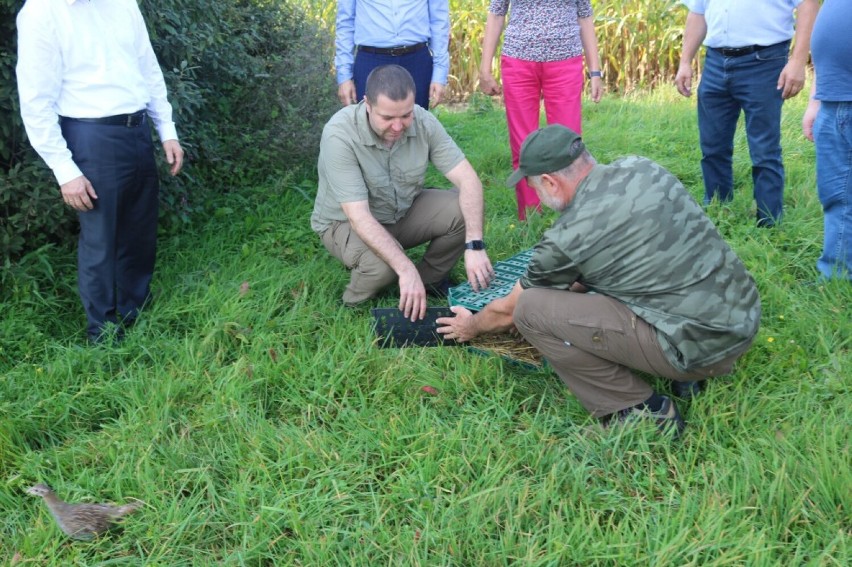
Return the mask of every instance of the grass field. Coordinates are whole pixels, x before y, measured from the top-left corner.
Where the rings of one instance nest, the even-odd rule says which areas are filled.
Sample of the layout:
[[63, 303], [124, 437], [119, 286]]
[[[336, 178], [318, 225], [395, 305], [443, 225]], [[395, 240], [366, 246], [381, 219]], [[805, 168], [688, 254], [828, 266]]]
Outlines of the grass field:
[[[715, 380], [699, 399], [680, 405], [690, 426], [681, 442], [671, 445], [644, 428], [601, 431], [552, 373], [528, 370], [460, 348], [378, 349], [373, 342], [369, 309], [343, 310], [339, 299], [348, 276], [322, 247], [307, 225], [315, 183], [285, 172], [272, 187], [235, 187], [227, 199], [210, 207], [207, 220], [161, 239], [153, 304], [120, 346], [83, 347], [83, 314], [76, 295], [74, 245], [42, 250], [3, 270], [0, 323], [0, 565], [543, 565], [848, 565], [850, 561], [850, 375], [852, 371], [852, 286], [842, 282], [816, 285], [814, 264], [821, 247], [821, 211], [815, 195], [813, 147], [801, 137], [799, 124], [804, 102], [801, 96], [784, 107], [784, 144], [788, 175], [785, 223], [775, 231], [754, 228], [748, 156], [742, 131], [736, 139], [737, 199], [707, 211], [757, 279], [763, 302], [762, 327], [755, 344], [731, 376]], [[665, 87], [650, 95], [606, 100], [585, 110], [585, 141], [600, 161], [637, 153], [656, 159], [681, 178], [695, 196], [701, 193], [694, 104]], [[551, 212], [522, 225], [515, 220], [514, 193], [502, 185], [510, 170], [504, 115], [488, 99], [474, 98], [467, 111], [435, 110], [483, 178], [487, 203], [486, 239], [495, 262], [531, 246], [554, 217]], [[122, 501], [137, 498], [146, 504], [122, 529], [90, 543], [70, 542], [53, 523], [45, 507], [23, 491], [41, 480], [71, 501]], [[394, 306], [393, 295], [374, 301], [370, 306]]]

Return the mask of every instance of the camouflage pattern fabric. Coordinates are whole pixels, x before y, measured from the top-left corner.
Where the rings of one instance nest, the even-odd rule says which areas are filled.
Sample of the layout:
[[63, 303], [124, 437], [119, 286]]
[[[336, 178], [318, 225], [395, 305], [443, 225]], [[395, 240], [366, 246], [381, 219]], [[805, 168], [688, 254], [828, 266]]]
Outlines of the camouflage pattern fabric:
[[578, 187], [575, 197], [557, 221], [536, 246], [527, 271], [520, 281], [523, 288], [537, 287], [567, 289], [578, 280], [594, 291], [617, 299], [655, 328], [665, 354], [675, 368], [686, 371], [707, 366], [745, 349], [759, 328], [760, 302], [754, 280], [699, 205], [693, 199], [675, 176], [653, 161], [639, 157], [626, 157], [607, 165], [596, 165]]

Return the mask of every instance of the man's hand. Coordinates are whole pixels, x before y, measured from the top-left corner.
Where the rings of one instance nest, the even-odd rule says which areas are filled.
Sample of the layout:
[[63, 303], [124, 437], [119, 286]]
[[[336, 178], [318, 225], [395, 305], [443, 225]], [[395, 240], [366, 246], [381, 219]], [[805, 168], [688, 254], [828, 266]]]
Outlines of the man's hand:
[[437, 327], [437, 332], [443, 335], [447, 339], [451, 339], [460, 342], [465, 342], [477, 336], [473, 323], [473, 313], [467, 309], [461, 306], [451, 306], [451, 311], [457, 315], [454, 317], [444, 317], [436, 319], [436, 324], [445, 326]]
[[430, 84], [429, 99], [430, 107], [438, 106], [442, 101], [445, 86], [439, 83], [433, 82]]
[[780, 74], [777, 85], [777, 89], [782, 91], [782, 98], [787, 99], [796, 96], [803, 88], [805, 81], [805, 71], [804, 66], [794, 61], [789, 61]]
[[182, 167], [184, 156], [184, 151], [177, 140], [168, 140], [162, 143], [166, 159], [170, 166], [170, 174], [175, 177], [180, 171]]
[[691, 96], [692, 92], [692, 85], [693, 73], [691, 64], [682, 63], [679, 67], [675, 79], [675, 84], [678, 92], [685, 97]]
[[812, 142], [814, 142], [813, 129], [814, 123], [821, 105], [820, 101], [815, 99], [811, 99], [804, 113], [802, 121], [802, 129], [805, 137]]
[[405, 317], [413, 321], [420, 320], [425, 317], [427, 305], [426, 293], [424, 285], [418, 272], [412, 263], [411, 267], [399, 275], [400, 300], [399, 307]]
[[338, 98], [343, 106], [348, 106], [349, 104], [353, 104], [357, 102], [356, 95], [356, 91], [354, 81], [350, 79], [340, 84], [338, 88]]
[[485, 250], [465, 250], [465, 265], [468, 281], [475, 292], [477, 292], [487, 287], [493, 278], [495, 273], [488, 256]]
[[61, 186], [61, 192], [64, 202], [69, 206], [78, 211], [83, 212], [90, 210], [94, 208], [94, 202], [98, 197], [91, 183], [85, 176], [82, 175], [62, 185]]

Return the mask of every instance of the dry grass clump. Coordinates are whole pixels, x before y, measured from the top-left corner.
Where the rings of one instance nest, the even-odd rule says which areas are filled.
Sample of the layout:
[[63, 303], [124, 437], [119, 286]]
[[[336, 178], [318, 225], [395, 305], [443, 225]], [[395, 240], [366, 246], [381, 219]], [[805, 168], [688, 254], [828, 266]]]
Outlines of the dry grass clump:
[[521, 335], [505, 333], [503, 334], [493, 334], [480, 336], [470, 341], [469, 345], [473, 348], [512, 361], [541, 368], [545, 361], [540, 352], [526, 341]]

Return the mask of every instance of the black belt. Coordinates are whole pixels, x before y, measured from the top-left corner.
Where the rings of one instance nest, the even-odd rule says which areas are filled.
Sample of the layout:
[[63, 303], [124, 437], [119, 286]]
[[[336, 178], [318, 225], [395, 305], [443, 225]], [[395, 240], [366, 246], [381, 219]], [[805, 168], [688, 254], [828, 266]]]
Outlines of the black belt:
[[425, 48], [429, 45], [426, 41], [408, 46], [398, 46], [386, 48], [358, 45], [357, 50], [370, 53], [383, 55], [398, 56], [409, 54]]
[[770, 47], [774, 47], [777, 45], [781, 45], [787, 41], [767, 46], [758, 45], [754, 45], [735, 48], [714, 47], [710, 48], [727, 57], [738, 57], [754, 53], [755, 52]]
[[146, 119], [146, 110], [141, 110], [132, 114], [126, 114], [97, 118], [86, 118], [60, 117], [61, 121], [72, 121], [97, 124], [106, 125], [111, 125], [124, 126], [129, 128], [136, 127], [144, 123]]

